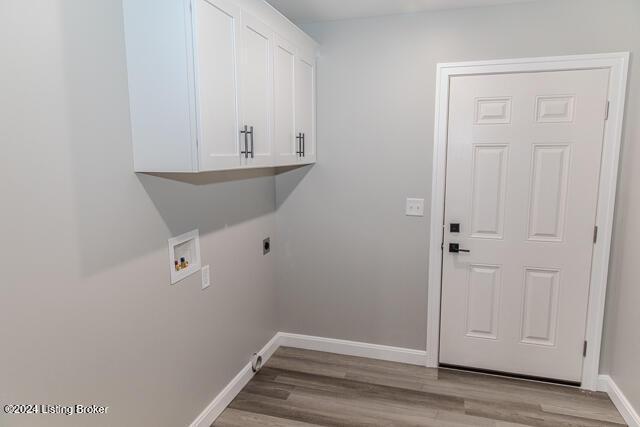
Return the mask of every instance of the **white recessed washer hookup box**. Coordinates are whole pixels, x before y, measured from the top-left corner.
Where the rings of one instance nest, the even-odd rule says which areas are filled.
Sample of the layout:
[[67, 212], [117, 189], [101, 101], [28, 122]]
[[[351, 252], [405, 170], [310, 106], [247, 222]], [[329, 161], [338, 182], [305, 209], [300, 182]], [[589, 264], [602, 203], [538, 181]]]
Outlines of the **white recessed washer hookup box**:
[[171, 277], [171, 285], [175, 284], [192, 274], [198, 272], [201, 268], [200, 248], [199, 239], [199, 231], [195, 230], [170, 239], [169, 240], [169, 258]]

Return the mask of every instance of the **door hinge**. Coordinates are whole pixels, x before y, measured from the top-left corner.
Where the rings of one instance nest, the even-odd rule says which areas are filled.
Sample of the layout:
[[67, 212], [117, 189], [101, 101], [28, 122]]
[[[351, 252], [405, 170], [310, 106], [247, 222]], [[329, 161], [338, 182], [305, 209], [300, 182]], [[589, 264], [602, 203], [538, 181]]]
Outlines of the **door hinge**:
[[587, 353], [587, 349], [588, 343], [585, 339], [583, 347], [583, 357], [586, 357]]
[[607, 101], [606, 105], [605, 114], [605, 120], [608, 120], [609, 116], [610, 105], [610, 101]]
[[594, 244], [597, 243], [598, 233], [598, 226], [594, 226], [593, 238], [593, 242]]

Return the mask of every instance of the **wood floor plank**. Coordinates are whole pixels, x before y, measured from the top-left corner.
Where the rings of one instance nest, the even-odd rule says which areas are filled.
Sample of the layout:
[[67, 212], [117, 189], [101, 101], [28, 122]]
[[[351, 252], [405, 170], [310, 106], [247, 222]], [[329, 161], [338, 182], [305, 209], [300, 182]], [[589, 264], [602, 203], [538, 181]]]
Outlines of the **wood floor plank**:
[[619, 413], [611, 411], [609, 408], [604, 409], [600, 407], [594, 406], [583, 408], [579, 410], [565, 406], [561, 403], [553, 405], [542, 404], [542, 411], [549, 413], [574, 416], [575, 417], [585, 417], [593, 420], [606, 422], [619, 425], [624, 423], [624, 422]]
[[606, 394], [586, 392], [576, 388], [445, 369], [430, 369], [418, 366], [291, 348], [280, 348], [263, 368], [245, 387], [213, 425], [229, 427], [244, 426], [307, 426], [311, 425], [332, 426], [392, 426], [493, 427], [550, 426], [616, 427], [625, 426], [624, 421]]
[[301, 404], [294, 402], [284, 402], [279, 400], [266, 398], [263, 396], [252, 395], [241, 392], [238, 396], [230, 405], [231, 408], [292, 420], [298, 422], [302, 422], [326, 426], [363, 426], [380, 425], [377, 419], [373, 416], [363, 415], [354, 416], [348, 412], [334, 412], [331, 408], [326, 405], [311, 405]]
[[256, 394], [279, 399], [284, 400], [288, 399], [294, 387], [284, 384], [280, 384], [273, 382], [268, 381], [256, 380], [249, 383], [244, 387], [243, 391], [254, 394]]
[[220, 417], [216, 420], [215, 425], [221, 427], [312, 427], [317, 425], [304, 423], [286, 419], [274, 417], [256, 413], [237, 410], [232, 408], [227, 408]]
[[270, 367], [277, 369], [321, 375], [329, 377], [342, 378], [346, 377], [347, 368], [336, 364], [328, 363], [320, 363], [312, 360], [308, 361], [293, 358], [273, 357], [269, 362]]
[[461, 397], [467, 399], [483, 400], [501, 402], [511, 402], [516, 403], [524, 401], [550, 407], [559, 406], [559, 401], [567, 411], [582, 412], [600, 411], [618, 416], [617, 412], [608, 398], [604, 399], [593, 399], [586, 395], [563, 395], [549, 391], [535, 391], [527, 390], [521, 386], [515, 387], [487, 384], [482, 387], [478, 384], [469, 385], [448, 380], [443, 380], [436, 383], [425, 384], [423, 390], [427, 392], [438, 393], [445, 395]]
[[564, 426], [601, 427], [619, 426], [620, 425], [597, 420], [589, 419], [585, 417], [579, 417], [557, 414], [546, 413], [536, 407], [536, 405], [527, 405], [525, 404], [517, 405], [511, 402], [502, 404], [491, 402], [467, 401], [465, 405], [467, 414], [528, 425], [545, 427]]

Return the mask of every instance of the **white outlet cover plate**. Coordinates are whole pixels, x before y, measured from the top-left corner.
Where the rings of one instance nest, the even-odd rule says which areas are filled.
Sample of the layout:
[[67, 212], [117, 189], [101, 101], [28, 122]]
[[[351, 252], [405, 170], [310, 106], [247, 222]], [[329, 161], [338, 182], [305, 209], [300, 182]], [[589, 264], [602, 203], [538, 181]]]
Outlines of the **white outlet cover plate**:
[[424, 199], [414, 198], [407, 198], [406, 203], [406, 216], [413, 216], [424, 217]]
[[[171, 274], [171, 283], [172, 285], [201, 270], [201, 263], [199, 237], [199, 230], [194, 230], [168, 240], [169, 252], [169, 266]], [[180, 256], [178, 252], [184, 252], [189, 262], [189, 267], [177, 271], [174, 263]]]
[[203, 267], [202, 268], [202, 288], [203, 290], [209, 287], [210, 285], [210, 267], [211, 266], [207, 265]]

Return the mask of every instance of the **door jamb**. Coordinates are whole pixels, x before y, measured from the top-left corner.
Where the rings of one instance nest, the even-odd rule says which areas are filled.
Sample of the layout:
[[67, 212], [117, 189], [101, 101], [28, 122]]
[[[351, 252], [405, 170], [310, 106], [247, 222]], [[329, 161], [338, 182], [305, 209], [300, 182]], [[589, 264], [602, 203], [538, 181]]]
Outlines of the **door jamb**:
[[596, 219], [599, 235], [593, 250], [586, 332], [585, 338], [589, 344], [583, 367], [581, 389], [596, 390], [600, 360], [608, 272], [622, 131], [626, 92], [629, 57], [629, 52], [501, 60], [452, 63], [441, 63], [437, 65], [437, 76], [431, 204], [428, 289], [427, 367], [437, 367], [439, 363], [440, 320], [444, 223], [445, 183], [450, 78], [456, 76], [507, 73], [578, 70], [585, 69], [610, 69], [609, 98], [610, 103], [608, 119], [605, 123], [604, 139]]

